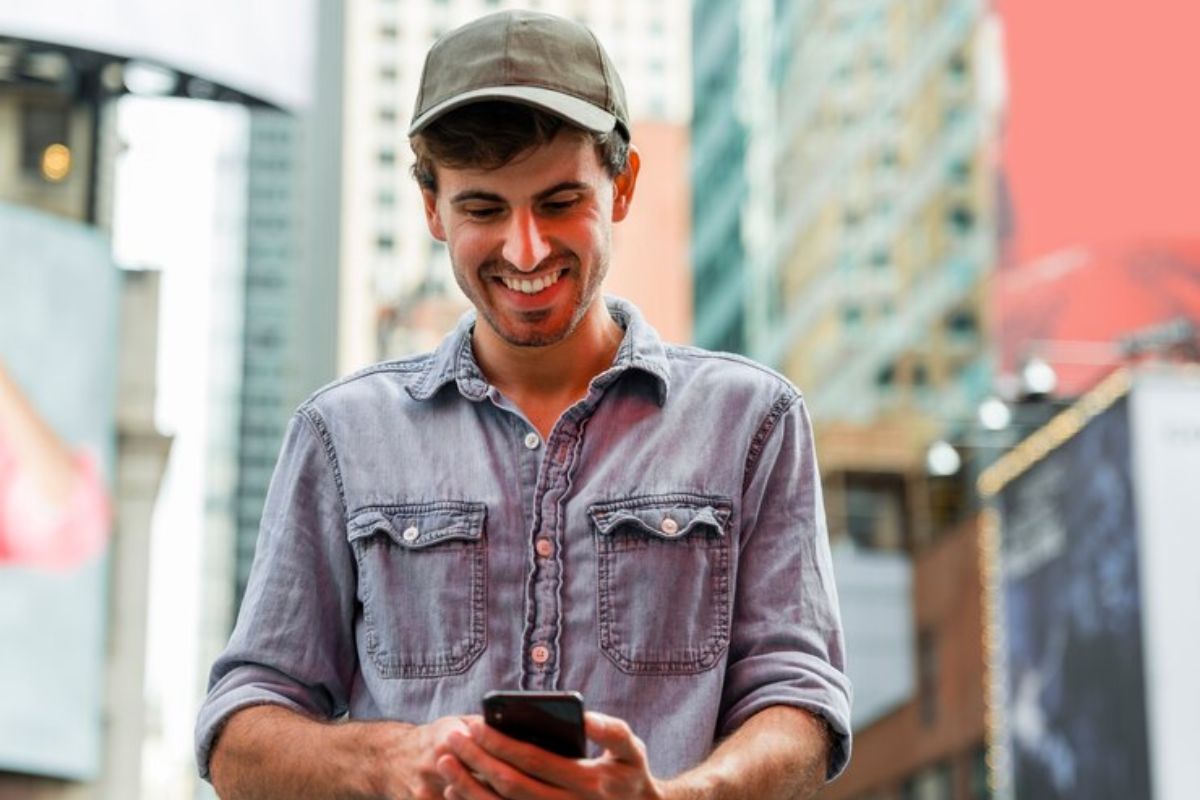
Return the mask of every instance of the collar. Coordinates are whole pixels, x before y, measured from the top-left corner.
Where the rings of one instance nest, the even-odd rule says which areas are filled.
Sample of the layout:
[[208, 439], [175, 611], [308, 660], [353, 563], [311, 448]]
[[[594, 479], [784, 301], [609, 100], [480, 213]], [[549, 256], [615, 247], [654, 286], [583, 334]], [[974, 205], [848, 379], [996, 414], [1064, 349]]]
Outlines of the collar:
[[[447, 384], [453, 381], [464, 398], [475, 401], [486, 399], [490, 386], [475, 360], [470, 338], [476, 322], [476, 311], [468, 311], [427, 360], [425, 369], [407, 389], [412, 398], [419, 401], [429, 400]], [[669, 368], [664, 346], [657, 332], [645, 320], [638, 309], [631, 302], [615, 297], [605, 297], [604, 301], [614, 319], [625, 331], [611, 367], [596, 378], [598, 385], [607, 385], [629, 369], [648, 374], [655, 382], [659, 405], [665, 404], [670, 388]]]

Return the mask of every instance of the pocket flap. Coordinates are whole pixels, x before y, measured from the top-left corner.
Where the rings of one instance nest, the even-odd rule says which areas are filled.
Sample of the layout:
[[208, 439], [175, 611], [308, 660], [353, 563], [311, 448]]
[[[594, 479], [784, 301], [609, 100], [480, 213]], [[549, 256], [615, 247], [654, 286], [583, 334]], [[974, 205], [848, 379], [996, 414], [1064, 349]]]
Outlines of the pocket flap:
[[674, 540], [702, 532], [724, 536], [731, 513], [731, 504], [718, 498], [677, 494], [631, 498], [594, 505], [589, 508], [588, 512], [601, 535], [612, 535], [621, 525], [632, 525], [644, 534], [667, 540]]
[[438, 501], [436, 502], [370, 507], [357, 512], [350, 521], [348, 538], [353, 541], [379, 533], [389, 536], [397, 545], [412, 549], [418, 549], [449, 540], [476, 541], [482, 539], [487, 507], [482, 503], [459, 501]]

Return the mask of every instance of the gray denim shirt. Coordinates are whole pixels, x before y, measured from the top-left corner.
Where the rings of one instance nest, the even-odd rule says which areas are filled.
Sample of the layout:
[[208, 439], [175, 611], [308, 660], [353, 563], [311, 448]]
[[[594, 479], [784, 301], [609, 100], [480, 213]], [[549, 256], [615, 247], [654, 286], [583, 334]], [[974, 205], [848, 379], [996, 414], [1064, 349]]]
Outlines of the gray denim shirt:
[[376, 365], [321, 390], [300, 407], [290, 425], [268, 496], [247, 592], [230, 642], [213, 666], [196, 733], [197, 760], [205, 778], [213, 739], [228, 716], [250, 705], [276, 703], [319, 718], [394, 719], [421, 724], [449, 714], [479, 713], [482, 695], [492, 689], [578, 690], [589, 708], [625, 719], [645, 742], [654, 774], [669, 777], [701, 762], [719, 739], [769, 705], [801, 706], [825, 718], [835, 736], [830, 778], [843, 770], [850, 753], [850, 689], [811, 429], [799, 392], [780, 376], [743, 358], [663, 343], [631, 304], [609, 298], [609, 308], [626, 332], [613, 365], [593, 380], [588, 395], [566, 411], [544, 442], [518, 408], [487, 382], [472, 355], [470, 314], [434, 353]]

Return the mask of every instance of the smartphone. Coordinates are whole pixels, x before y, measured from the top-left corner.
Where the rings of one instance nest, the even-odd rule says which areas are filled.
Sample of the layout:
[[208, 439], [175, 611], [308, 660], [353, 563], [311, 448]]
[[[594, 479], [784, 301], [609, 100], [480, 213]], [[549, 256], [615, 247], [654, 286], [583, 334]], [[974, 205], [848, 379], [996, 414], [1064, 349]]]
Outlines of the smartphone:
[[546, 750], [570, 758], [584, 758], [586, 751], [586, 739], [584, 729], [584, 708], [582, 694], [574, 692], [491, 691], [483, 698], [483, 715], [486, 723], [510, 737], [533, 744]]

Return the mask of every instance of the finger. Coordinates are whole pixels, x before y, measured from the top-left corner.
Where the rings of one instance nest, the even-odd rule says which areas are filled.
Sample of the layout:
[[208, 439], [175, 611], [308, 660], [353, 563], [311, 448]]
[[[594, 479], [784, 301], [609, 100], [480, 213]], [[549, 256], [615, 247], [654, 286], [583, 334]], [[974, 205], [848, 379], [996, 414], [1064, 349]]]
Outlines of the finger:
[[644, 745], [623, 720], [596, 712], [585, 712], [585, 732], [588, 739], [601, 746], [619, 761], [640, 767], [646, 761]]
[[[455, 754], [467, 770], [477, 774], [478, 782], [489, 787], [498, 795], [509, 800], [540, 800], [544, 798], [568, 798], [558, 788], [521, 769], [519, 765], [498, 757], [483, 748], [472, 739], [467, 739], [456, 734], [452, 736], [450, 742]], [[491, 798], [491, 794], [479, 796]]]
[[442, 796], [450, 800], [455, 797], [461, 800], [498, 800], [496, 795], [489, 790], [487, 786], [480, 782], [455, 756], [445, 755], [437, 760], [437, 771], [447, 784]]
[[578, 783], [581, 770], [580, 761], [556, 754], [534, 745], [514, 739], [480, 721], [470, 723], [471, 738], [481, 750], [543, 783], [558, 787], [569, 787]]

